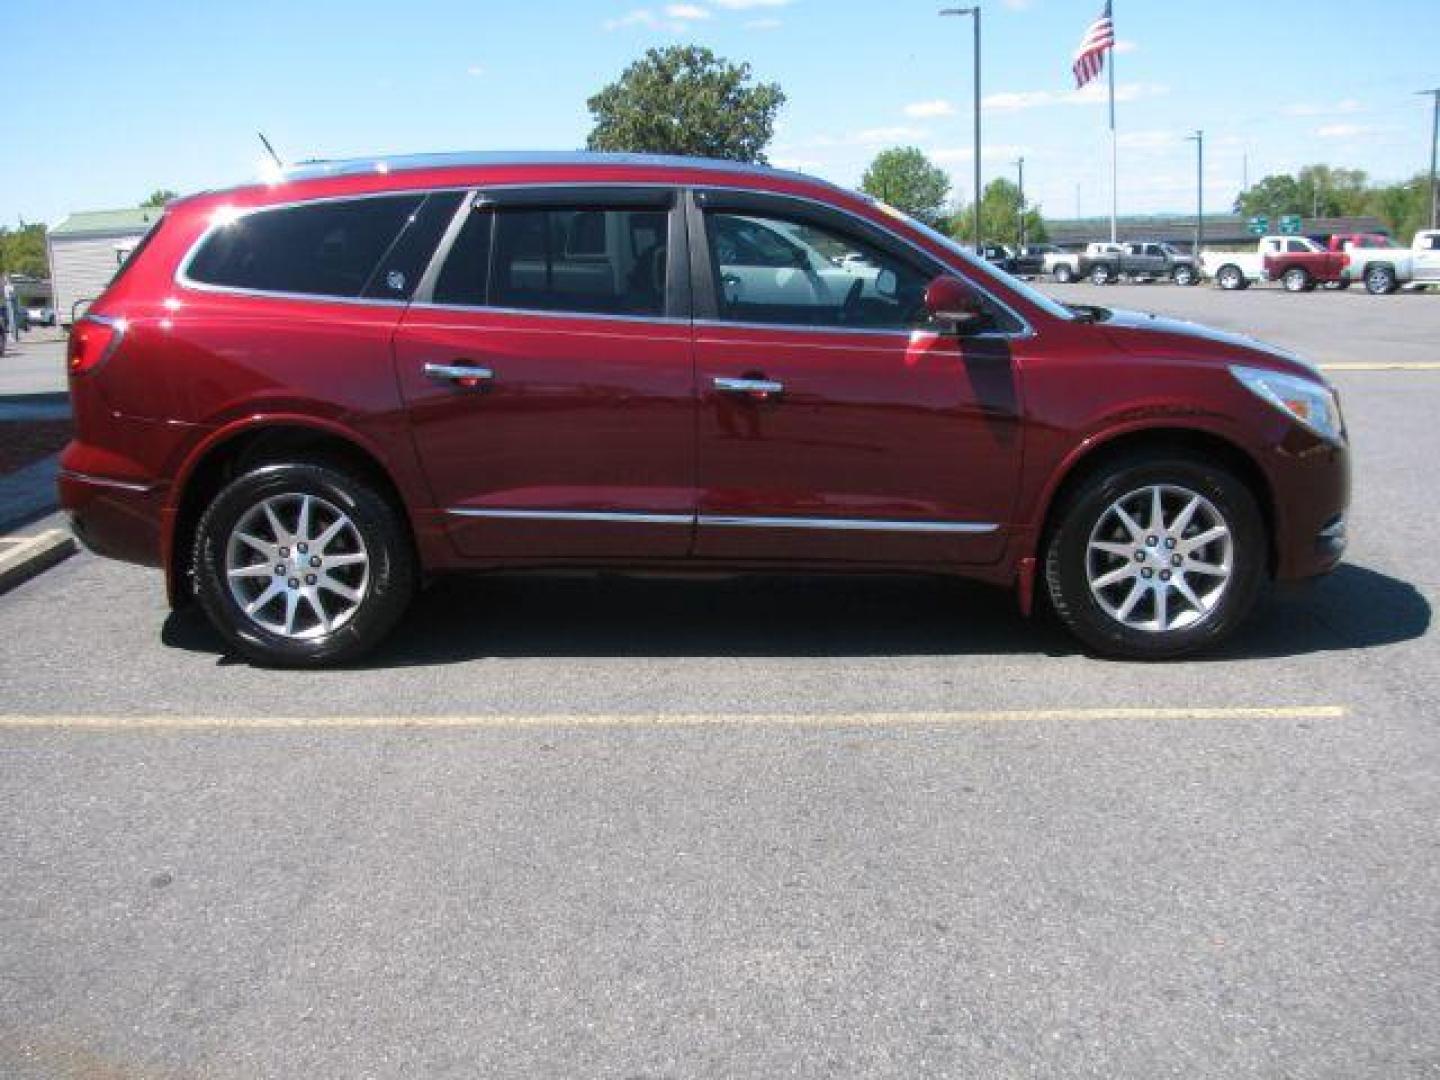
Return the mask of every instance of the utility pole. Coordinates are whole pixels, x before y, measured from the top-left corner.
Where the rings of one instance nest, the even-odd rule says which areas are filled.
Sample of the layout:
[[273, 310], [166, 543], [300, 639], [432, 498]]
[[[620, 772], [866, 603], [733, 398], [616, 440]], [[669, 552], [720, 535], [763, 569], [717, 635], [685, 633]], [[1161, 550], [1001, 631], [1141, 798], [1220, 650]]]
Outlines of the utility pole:
[[1023, 248], [1026, 242], [1026, 206], [1024, 180], [1024, 159], [1022, 155], [1015, 163], [1018, 171], [1019, 203], [1019, 216], [1018, 229], [1019, 245]]
[[1427, 91], [1418, 92], [1423, 96], [1432, 96], [1434, 100], [1430, 146], [1430, 167], [1429, 171], [1430, 189], [1429, 228], [1434, 229], [1440, 226], [1440, 188], [1437, 188], [1437, 144], [1440, 144], [1440, 87]]
[[974, 240], [977, 254], [982, 244], [981, 227], [981, 59], [981, 9], [979, 5], [970, 7], [941, 9], [940, 16], [971, 16], [973, 20], [973, 74], [974, 182]]
[[1204, 131], [1197, 129], [1192, 136], [1186, 137], [1188, 141], [1195, 141], [1197, 148], [1197, 206], [1195, 228], [1195, 235], [1193, 252], [1197, 260], [1203, 243], [1204, 228], [1203, 223], [1203, 153]]

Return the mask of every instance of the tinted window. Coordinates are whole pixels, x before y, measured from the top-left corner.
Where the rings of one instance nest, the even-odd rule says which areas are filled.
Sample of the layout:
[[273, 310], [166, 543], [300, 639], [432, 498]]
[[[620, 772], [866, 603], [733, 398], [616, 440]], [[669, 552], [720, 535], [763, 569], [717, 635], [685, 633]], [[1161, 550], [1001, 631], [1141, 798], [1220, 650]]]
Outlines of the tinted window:
[[398, 236], [377, 264], [364, 291], [366, 297], [403, 300], [409, 298], [430, 260], [442, 234], [454, 215], [464, 193], [458, 192], [443, 192], [430, 194], [418, 209], [408, 217]]
[[441, 271], [435, 289], [435, 302], [476, 306], [658, 317], [665, 309], [667, 211], [662, 209], [512, 208], [479, 208], [471, 213]]
[[247, 214], [215, 230], [189, 265], [188, 275], [197, 282], [252, 290], [359, 298], [381, 258], [422, 203], [422, 195], [403, 195], [317, 203]]
[[1297, 240], [1291, 240], [1287, 242], [1287, 252], [1292, 253], [1304, 253], [1310, 250], [1307, 245]]
[[720, 318], [743, 322], [872, 328], [909, 328], [927, 321], [921, 301], [931, 275], [862, 238], [801, 220], [759, 214], [707, 211], [706, 222]]

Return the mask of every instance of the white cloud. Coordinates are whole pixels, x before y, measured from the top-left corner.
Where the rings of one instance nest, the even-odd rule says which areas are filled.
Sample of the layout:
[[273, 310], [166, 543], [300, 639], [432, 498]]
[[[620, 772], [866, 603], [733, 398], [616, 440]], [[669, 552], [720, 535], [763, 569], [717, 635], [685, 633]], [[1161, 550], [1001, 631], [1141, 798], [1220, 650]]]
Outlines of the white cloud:
[[911, 103], [904, 106], [903, 111], [906, 116], [917, 118], [929, 118], [953, 115], [956, 111], [954, 105], [948, 101], [941, 99]]
[[[1103, 82], [1093, 81], [1081, 90], [1060, 92], [1048, 91], [1021, 91], [1003, 92], [986, 96], [982, 101], [983, 108], [999, 111], [1014, 111], [1059, 105], [1083, 105], [1107, 101], [1107, 88]], [[1161, 84], [1143, 83], [1120, 83], [1115, 88], [1115, 101], [1126, 102], [1165, 95], [1169, 92], [1169, 87]]]
[[1113, 47], [1115, 52], [1119, 54], [1129, 54], [1139, 51], [1139, 44], [1130, 39], [1117, 39]]
[[1363, 107], [1359, 101], [1353, 98], [1345, 98], [1333, 103], [1300, 103], [1284, 106], [1280, 111], [1288, 116], [1307, 117], [1314, 117], [1336, 115], [1348, 115], [1363, 111]]
[[1374, 129], [1362, 125], [1338, 123], [1336, 124], [1323, 125], [1315, 129], [1315, 135], [1322, 138], [1352, 138], [1372, 134]]
[[665, 15], [673, 19], [684, 21], [693, 21], [709, 19], [711, 15], [710, 11], [703, 7], [693, 4], [676, 3], [667, 5], [664, 10]]
[[602, 24], [606, 32], [633, 26], [641, 26], [652, 28], [658, 26], [659, 22], [653, 11], [646, 9], [634, 9], [622, 16], [607, 20]]
[[1169, 148], [1178, 145], [1181, 137], [1171, 130], [1151, 129], [1150, 130], [1120, 131], [1117, 136], [1117, 144], [1123, 148], [1147, 150]]
[[471, 77], [482, 77], [485, 73], [485, 68], [480, 65], [469, 65], [466, 70], [466, 74]]
[[731, 10], [747, 10], [757, 8], [769, 8], [787, 6], [792, 0], [712, 0], [717, 6]]
[[765, 31], [777, 29], [782, 25], [782, 21], [778, 18], [768, 17], [749, 20], [742, 24], [743, 28], [749, 30]]
[[1029, 9], [1033, 0], [1003, 0], [1004, 6], [1010, 10], [1021, 11]]
[[[1029, 147], [1012, 144], [983, 144], [981, 148], [982, 161], [999, 160], [1012, 161], [1029, 153]], [[974, 154], [972, 146], [936, 148], [928, 152], [927, 156], [937, 162], [944, 164], [963, 162], [973, 162]]]
[[895, 143], [918, 140], [926, 137], [928, 133], [922, 129], [906, 126], [892, 126], [860, 130], [843, 136], [841, 141], [855, 145], [875, 145], [887, 143]]

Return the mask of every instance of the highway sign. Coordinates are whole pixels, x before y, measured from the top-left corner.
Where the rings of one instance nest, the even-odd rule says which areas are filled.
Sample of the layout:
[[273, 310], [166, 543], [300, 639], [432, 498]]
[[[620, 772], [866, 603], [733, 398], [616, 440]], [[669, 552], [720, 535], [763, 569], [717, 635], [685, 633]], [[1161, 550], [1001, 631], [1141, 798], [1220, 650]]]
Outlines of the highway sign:
[[1259, 236], [1266, 234], [1269, 230], [1269, 217], [1262, 215], [1257, 215], [1249, 218], [1247, 222], [1247, 228], [1250, 233]]
[[1299, 234], [1301, 230], [1302, 219], [1299, 215], [1287, 214], [1279, 218], [1279, 229], [1281, 233], [1288, 234]]

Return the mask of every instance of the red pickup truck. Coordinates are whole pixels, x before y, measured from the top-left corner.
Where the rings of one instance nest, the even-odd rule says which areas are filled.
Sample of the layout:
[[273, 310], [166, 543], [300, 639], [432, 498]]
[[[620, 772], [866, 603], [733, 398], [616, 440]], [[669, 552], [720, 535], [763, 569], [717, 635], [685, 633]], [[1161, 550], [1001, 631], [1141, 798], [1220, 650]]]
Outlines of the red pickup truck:
[[1333, 243], [1329, 251], [1310, 240], [1302, 237], [1290, 237], [1285, 240], [1282, 251], [1273, 253], [1267, 252], [1263, 258], [1264, 277], [1269, 280], [1278, 280], [1288, 292], [1309, 292], [1321, 284], [1337, 283], [1343, 281], [1342, 272], [1349, 262], [1342, 247]]

